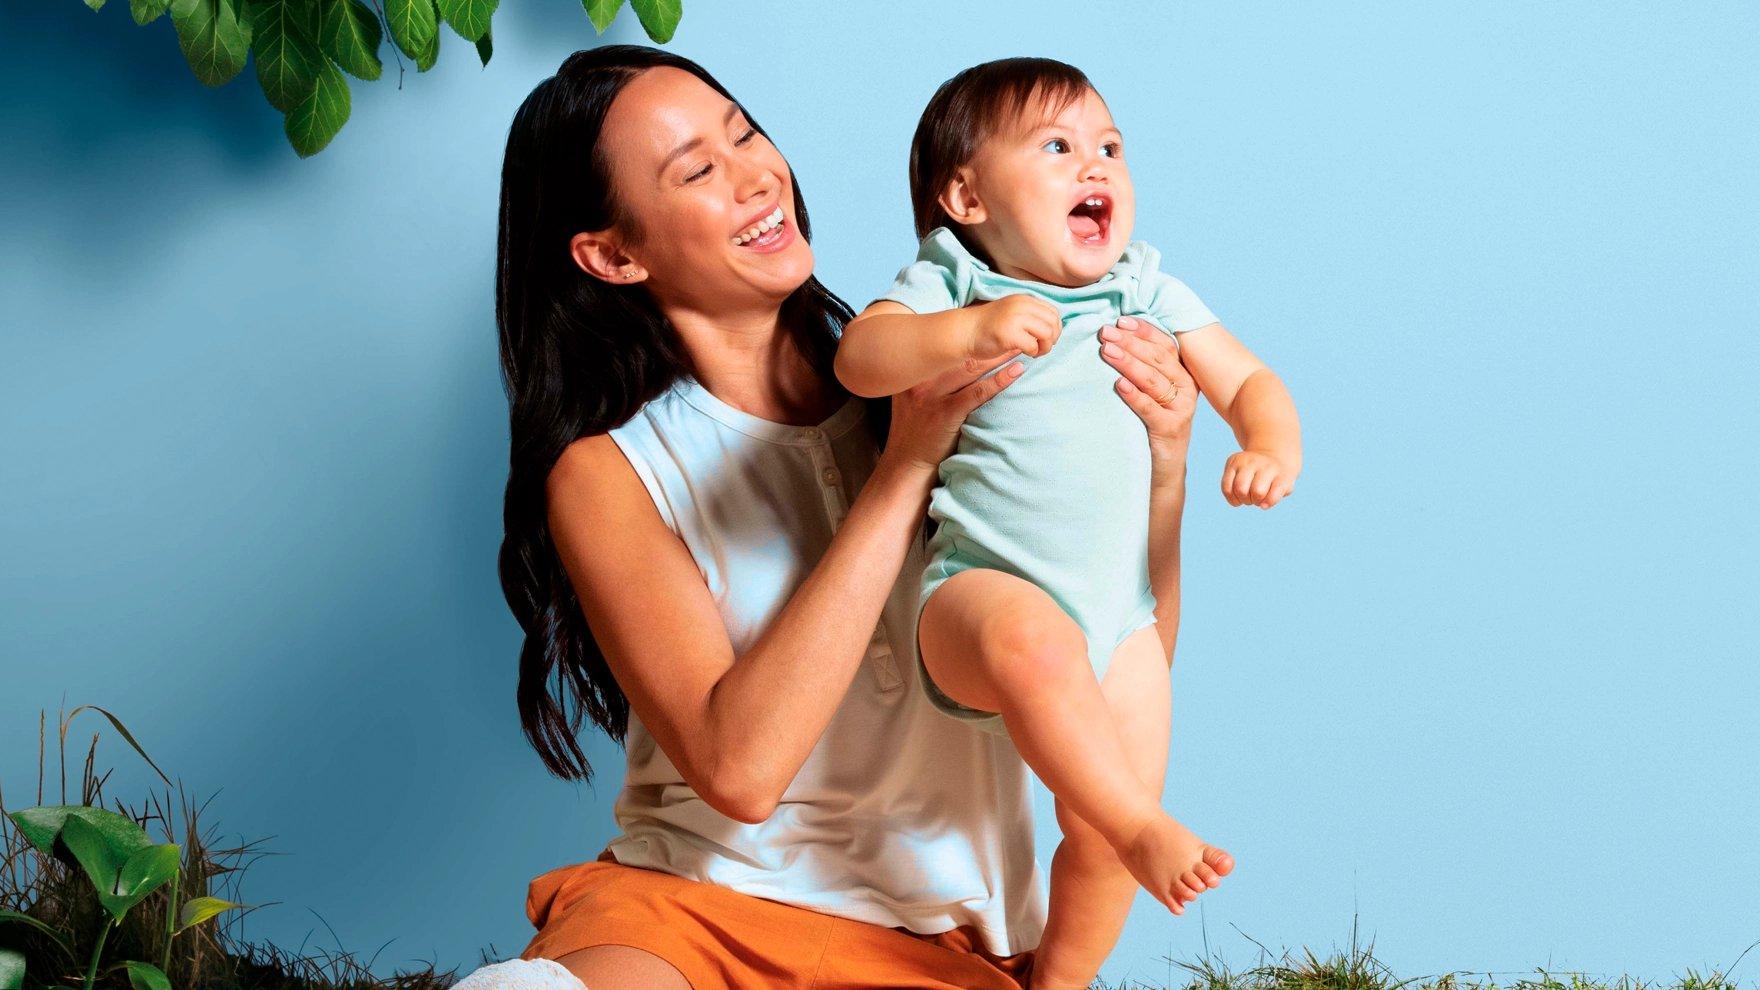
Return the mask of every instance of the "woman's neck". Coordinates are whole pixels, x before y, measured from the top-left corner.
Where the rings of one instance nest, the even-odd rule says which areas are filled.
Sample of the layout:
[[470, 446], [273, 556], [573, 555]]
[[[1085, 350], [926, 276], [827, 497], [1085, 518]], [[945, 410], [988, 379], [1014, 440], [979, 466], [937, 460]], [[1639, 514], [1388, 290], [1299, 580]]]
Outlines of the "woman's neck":
[[793, 335], [782, 325], [779, 309], [742, 316], [718, 313], [713, 317], [693, 312], [666, 312], [690, 354], [701, 384], [721, 401], [760, 418], [792, 425], [811, 425], [824, 421], [847, 401], [847, 393], [835, 382], [824, 379], [802, 355]]

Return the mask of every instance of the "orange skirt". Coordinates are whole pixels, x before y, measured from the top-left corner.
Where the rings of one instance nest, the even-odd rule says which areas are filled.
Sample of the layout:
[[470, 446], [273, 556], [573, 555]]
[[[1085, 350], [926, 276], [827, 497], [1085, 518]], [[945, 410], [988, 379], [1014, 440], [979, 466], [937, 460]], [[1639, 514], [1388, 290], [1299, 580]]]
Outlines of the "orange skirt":
[[520, 957], [556, 959], [581, 949], [606, 944], [630, 946], [650, 952], [679, 969], [694, 990], [1018, 990], [1025, 986], [1034, 960], [1031, 950], [1002, 958], [986, 951], [969, 925], [931, 936], [855, 921], [736, 892], [726, 887], [617, 863], [607, 849], [596, 860], [557, 868], [534, 878], [529, 887], [526, 913], [538, 931]]

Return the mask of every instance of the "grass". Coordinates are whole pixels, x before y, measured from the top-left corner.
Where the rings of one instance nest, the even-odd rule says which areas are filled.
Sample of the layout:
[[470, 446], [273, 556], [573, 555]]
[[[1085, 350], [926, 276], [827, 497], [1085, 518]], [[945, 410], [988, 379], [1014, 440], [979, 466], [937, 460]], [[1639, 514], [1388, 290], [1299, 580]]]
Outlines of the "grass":
[[[1728, 969], [1702, 975], [1693, 970], [1669, 983], [1647, 983], [1625, 976], [1606, 981], [1580, 973], [1536, 969], [1536, 975], [1499, 983], [1491, 975], [1460, 971], [1431, 976], [1400, 978], [1373, 956], [1373, 942], [1361, 947], [1354, 918], [1349, 949], [1323, 958], [1304, 948], [1299, 959], [1286, 950], [1276, 959], [1260, 942], [1260, 963], [1237, 972], [1209, 953], [1195, 963], [1167, 959], [1170, 981], [1157, 985], [1135, 980], [1116, 985], [1096, 982], [1090, 990], [1740, 990], [1726, 975], [1743, 958], [1739, 955]], [[167, 971], [173, 990], [447, 990], [461, 977], [456, 969], [440, 972], [431, 965], [382, 977], [373, 973], [373, 960], [345, 950], [292, 951], [243, 938], [243, 917], [271, 902], [222, 915], [181, 933], [174, 941]], [[25, 924], [0, 924], [0, 947], [24, 952], [27, 962], [26, 990], [78, 985], [104, 914], [87, 879], [79, 870], [36, 850], [3, 815], [8, 809], [0, 791], [0, 910], [22, 912], [56, 930], [73, 944], [70, 957]], [[222, 848], [203, 818], [208, 804], [194, 804], [179, 781], [174, 803], [168, 782], [164, 796], [152, 795], [138, 812], [116, 801], [110, 809], [182, 846], [183, 864], [179, 903], [209, 895], [243, 903], [241, 878], [251, 863], [267, 853], [258, 841]], [[160, 959], [170, 892], [166, 889], [139, 903], [105, 944], [105, 959]], [[112, 772], [96, 773], [98, 734], [92, 736], [73, 801], [67, 791], [66, 745], [70, 715], [62, 713], [58, 735], [60, 794], [56, 803], [106, 807], [102, 788]], [[39, 720], [39, 770], [35, 804], [45, 804], [46, 717]], [[105, 990], [131, 990], [126, 975], [116, 971], [96, 983]], [[155, 771], [159, 769], [113, 716], [115, 727]], [[1186, 973], [1176, 981], [1171, 978], [1176, 966]], [[480, 952], [480, 965], [497, 959]]]
[[1163, 958], [1171, 971], [1176, 965], [1188, 974], [1181, 981], [1156, 984], [1134, 980], [1114, 985], [1097, 980], [1089, 990], [1739, 990], [1727, 975], [1758, 942], [1748, 947], [1728, 968], [1703, 975], [1692, 969], [1670, 982], [1645, 982], [1625, 975], [1612, 980], [1593, 977], [1585, 973], [1537, 968], [1534, 974], [1499, 983], [1490, 972], [1457, 971], [1436, 975], [1401, 978], [1373, 956], [1373, 943], [1359, 945], [1357, 918], [1353, 918], [1350, 948], [1321, 957], [1304, 947], [1298, 960], [1288, 949], [1275, 959], [1267, 948], [1244, 934], [1260, 948], [1260, 963], [1237, 972], [1208, 953], [1196, 963]]

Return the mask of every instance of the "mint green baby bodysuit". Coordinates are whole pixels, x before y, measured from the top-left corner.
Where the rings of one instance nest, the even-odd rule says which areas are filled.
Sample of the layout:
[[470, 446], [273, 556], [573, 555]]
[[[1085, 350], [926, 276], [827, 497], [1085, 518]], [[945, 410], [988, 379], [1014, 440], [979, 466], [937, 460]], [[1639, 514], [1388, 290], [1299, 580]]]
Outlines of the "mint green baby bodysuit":
[[[1115, 647], [1131, 633], [1156, 621], [1148, 570], [1150, 456], [1145, 428], [1112, 387], [1119, 375], [1101, 356], [1098, 331], [1123, 316], [1140, 317], [1175, 335], [1217, 322], [1216, 317], [1183, 282], [1159, 270], [1160, 252], [1143, 242], [1130, 242], [1117, 265], [1094, 284], [1072, 288], [1010, 277], [992, 270], [944, 226], [922, 240], [917, 261], [904, 269], [882, 299], [895, 301], [922, 315], [1024, 292], [1052, 302], [1063, 316], [1060, 336], [1048, 354], [1015, 359], [1027, 365], [1021, 378], [967, 416], [954, 453], [942, 461], [928, 511], [935, 524], [918, 603], [923, 603], [951, 575], [972, 567], [994, 568], [1030, 581], [1045, 591], [1083, 629], [1096, 678], [1103, 677]], [[993, 733], [1006, 735], [1000, 715], [967, 707], [942, 694], [922, 668], [919, 679], [935, 708]]]

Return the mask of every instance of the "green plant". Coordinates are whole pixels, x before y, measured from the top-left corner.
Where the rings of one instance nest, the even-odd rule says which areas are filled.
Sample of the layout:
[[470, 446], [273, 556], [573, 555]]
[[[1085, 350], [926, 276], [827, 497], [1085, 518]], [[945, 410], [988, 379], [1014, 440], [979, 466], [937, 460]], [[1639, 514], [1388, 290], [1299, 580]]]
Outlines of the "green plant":
[[[7, 815], [20, 835], [43, 856], [82, 872], [103, 911], [102, 922], [84, 970], [83, 990], [93, 990], [108, 937], [140, 903], [164, 886], [166, 897], [163, 949], [158, 965], [133, 959], [114, 963], [105, 973], [125, 971], [133, 990], [171, 990], [168, 975], [174, 936], [221, 914], [244, 906], [218, 897], [200, 895], [178, 903], [183, 865], [180, 846], [175, 842], [154, 843], [141, 825], [130, 817], [88, 803], [31, 807]], [[0, 922], [27, 926], [70, 960], [77, 957], [73, 940], [55, 926], [22, 910], [0, 910]], [[28, 959], [19, 950], [0, 948], [0, 990], [22, 990]], [[164, 776], [117, 717], [97, 706], [81, 706], [63, 720], [60, 735], [64, 746], [67, 724], [82, 711], [91, 710], [104, 715], [159, 775]], [[12, 866], [17, 854], [8, 842], [7, 866]]]
[[[441, 21], [475, 47], [481, 63], [487, 66], [492, 54], [491, 19], [501, 0], [127, 0], [134, 22], [144, 26], [168, 14], [184, 57], [199, 80], [207, 86], [222, 86], [241, 72], [248, 56], [254, 55], [256, 77], [268, 102], [284, 116], [284, 133], [299, 157], [309, 157], [324, 149], [350, 118], [350, 89], [345, 73], [367, 81], [379, 79], [384, 69], [378, 51], [389, 34], [401, 81], [403, 66], [399, 53], [411, 59], [420, 73], [434, 67], [439, 55]], [[628, 0], [649, 38], [662, 45], [671, 39], [682, 16], [682, 0]], [[596, 31], [602, 34], [616, 17], [626, 0], [579, 0]], [[95, 12], [108, 0], [83, 0]]]

